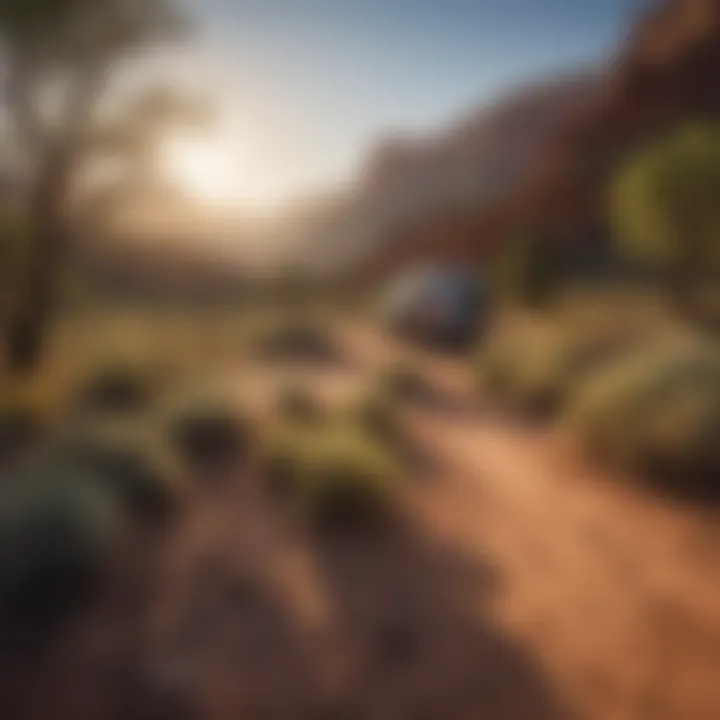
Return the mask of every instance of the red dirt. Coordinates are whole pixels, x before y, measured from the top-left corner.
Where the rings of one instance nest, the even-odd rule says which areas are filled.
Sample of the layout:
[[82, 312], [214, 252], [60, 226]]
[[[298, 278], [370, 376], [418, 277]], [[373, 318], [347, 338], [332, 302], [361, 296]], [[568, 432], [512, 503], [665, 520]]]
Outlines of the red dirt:
[[[224, 482], [206, 482], [185, 514], [160, 537], [138, 536], [104, 596], [43, 653], [4, 663], [2, 718], [73, 720], [192, 718], [212, 720], [335, 718], [339, 720], [520, 720], [572, 718], [714, 720], [720, 716], [720, 536], [716, 514], [671, 505], [586, 468], [547, 431], [497, 420], [473, 403], [468, 369], [456, 361], [418, 358], [440, 397], [435, 405], [414, 411], [409, 423], [429, 462], [407, 488], [403, 519], [397, 527], [373, 535], [317, 538], [303, 531], [283, 509], [263, 496], [250, 472], [238, 472]], [[347, 381], [395, 356], [399, 350], [372, 332], [353, 329], [346, 341], [358, 363]]]

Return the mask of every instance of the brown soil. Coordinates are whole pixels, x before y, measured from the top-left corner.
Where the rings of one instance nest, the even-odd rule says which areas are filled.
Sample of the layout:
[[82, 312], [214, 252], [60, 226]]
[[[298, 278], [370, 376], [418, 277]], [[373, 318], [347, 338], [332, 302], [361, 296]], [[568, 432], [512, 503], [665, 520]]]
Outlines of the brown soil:
[[[185, 515], [161, 532], [138, 534], [102, 598], [43, 649], [3, 654], [0, 716], [9, 720], [199, 719], [520, 720], [572, 718], [714, 720], [720, 716], [720, 534], [715, 512], [671, 505], [586, 467], [548, 431], [501, 420], [474, 402], [468, 368], [453, 359], [415, 358], [438, 391], [436, 400], [414, 410], [409, 424], [426, 461], [406, 488], [403, 516], [395, 527], [373, 533], [328, 537], [313, 536], [263, 493], [250, 470], [203, 481]], [[344, 380], [347, 384], [401, 352], [372, 331], [348, 330], [345, 344], [357, 362]]]

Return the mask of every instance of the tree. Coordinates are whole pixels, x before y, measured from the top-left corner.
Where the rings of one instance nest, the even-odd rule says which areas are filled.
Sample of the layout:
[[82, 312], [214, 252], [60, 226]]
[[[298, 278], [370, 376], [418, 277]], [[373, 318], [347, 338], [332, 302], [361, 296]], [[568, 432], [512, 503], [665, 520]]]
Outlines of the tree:
[[[58, 273], [68, 246], [71, 217], [79, 208], [80, 201], [89, 200], [90, 188], [103, 188], [105, 198], [112, 196], [111, 187], [117, 188], [123, 160], [147, 152], [149, 144], [157, 139], [157, 122], [180, 109], [171, 91], [144, 91], [123, 108], [117, 107], [116, 96], [108, 91], [121, 76], [125, 62], [153, 43], [177, 36], [184, 27], [183, 19], [168, 0], [0, 0], [0, 55], [3, 65], [4, 116], [14, 150], [12, 160], [27, 183], [28, 248], [22, 286], [7, 331], [7, 367], [12, 371], [32, 370], [41, 358], [44, 335], [56, 297]], [[113, 182], [93, 182], [93, 173], [98, 167], [113, 168]]]
[[550, 240], [543, 236], [526, 230], [502, 247], [493, 272], [493, 281], [496, 289], [501, 296], [527, 307], [544, 307], [555, 297], [559, 289], [561, 272], [557, 255]]
[[697, 290], [707, 276], [720, 269], [720, 128], [706, 125], [691, 125], [652, 145], [631, 158], [619, 173], [611, 192], [611, 213], [619, 246], [626, 254], [644, 262], [666, 268], [669, 272], [672, 293], [679, 309], [686, 314], [697, 315]]

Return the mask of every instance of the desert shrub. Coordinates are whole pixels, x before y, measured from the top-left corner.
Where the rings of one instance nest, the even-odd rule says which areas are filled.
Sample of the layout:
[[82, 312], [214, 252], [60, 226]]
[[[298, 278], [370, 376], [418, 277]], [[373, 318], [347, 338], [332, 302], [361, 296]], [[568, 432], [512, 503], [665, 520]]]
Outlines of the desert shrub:
[[137, 518], [156, 518], [166, 514], [178, 505], [186, 488], [184, 474], [171, 450], [153, 432], [152, 428], [137, 424], [104, 422], [93, 426], [85, 424], [65, 433], [47, 448], [41, 457], [45, 462], [78, 468], [87, 473], [92, 480], [110, 490], [123, 507]]
[[290, 422], [313, 423], [320, 421], [325, 417], [325, 409], [319, 397], [307, 387], [299, 384], [290, 384], [281, 388], [278, 397], [278, 413], [282, 419]]
[[219, 395], [211, 394], [205, 395], [200, 394], [193, 398], [186, 398], [169, 413], [167, 420], [168, 434], [172, 445], [183, 460], [192, 466], [199, 467], [220, 462], [236, 461], [245, 457], [252, 450], [252, 424], [238, 405]]
[[258, 351], [262, 358], [272, 360], [289, 360], [330, 361], [338, 358], [339, 352], [329, 327], [316, 319], [305, 317], [286, 317], [261, 335], [258, 344]]
[[160, 386], [160, 377], [155, 368], [136, 360], [112, 359], [97, 363], [79, 382], [75, 392], [75, 405], [82, 411], [114, 413], [131, 413], [147, 409], [155, 397]]
[[44, 410], [29, 399], [14, 394], [0, 401], [0, 457], [5, 458], [28, 447], [32, 442], [42, 436], [48, 425], [48, 417]]
[[376, 391], [364, 394], [351, 404], [348, 410], [349, 421], [356, 424], [362, 432], [379, 441], [391, 447], [397, 447], [403, 440], [403, 432], [400, 409], [397, 403], [391, 398]]
[[419, 402], [429, 399], [433, 393], [427, 378], [409, 364], [405, 363], [396, 363], [386, 368], [382, 371], [378, 380], [378, 391], [380, 395], [394, 401], [409, 402]]
[[401, 471], [399, 462], [386, 446], [358, 428], [349, 424], [336, 423], [321, 430], [310, 431], [306, 428], [281, 428], [270, 440], [264, 450], [264, 465], [266, 476], [274, 490], [281, 490], [290, 496], [303, 517], [318, 528], [365, 525], [386, 517], [392, 507]]
[[495, 292], [499, 298], [531, 308], [543, 308], [550, 304], [558, 294], [562, 278], [562, 271], [559, 254], [555, 249], [550, 238], [530, 232], [525, 232], [508, 242], [497, 259], [493, 268], [492, 279]]
[[719, 491], [720, 487], [720, 347], [711, 344], [694, 343], [652, 348], [636, 353], [592, 376], [580, 387], [567, 412], [567, 427], [591, 453], [610, 463], [646, 474], [678, 491]]
[[542, 416], [552, 416], [561, 410], [583, 378], [627, 351], [637, 339], [630, 340], [621, 332], [601, 332], [594, 328], [581, 330], [560, 325], [540, 325], [532, 327], [526, 327], [491, 338], [481, 350], [477, 364], [478, 378], [481, 390], [519, 411]]
[[120, 537], [122, 521], [111, 495], [89, 475], [69, 466], [36, 465], [6, 479], [0, 498], [0, 603], [5, 621], [27, 620], [33, 625], [56, 618], [81, 600], [100, 578], [110, 559]]

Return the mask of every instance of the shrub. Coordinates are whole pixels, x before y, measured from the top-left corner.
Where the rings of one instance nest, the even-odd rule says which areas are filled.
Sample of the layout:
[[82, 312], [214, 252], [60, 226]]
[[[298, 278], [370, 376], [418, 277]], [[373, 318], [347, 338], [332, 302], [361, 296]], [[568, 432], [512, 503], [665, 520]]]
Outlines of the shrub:
[[330, 361], [338, 358], [339, 352], [329, 328], [318, 321], [310, 318], [296, 317], [288, 317], [281, 321], [260, 338], [259, 345], [259, 352], [262, 358], [273, 360], [289, 360]]
[[186, 400], [172, 411], [168, 420], [168, 432], [171, 443], [183, 460], [192, 466], [200, 467], [221, 462], [229, 462], [244, 458], [250, 452], [252, 445], [252, 432], [250, 423], [237, 406], [222, 397], [213, 395], [204, 396], [200, 396]]
[[48, 448], [44, 456], [44, 461], [82, 469], [95, 482], [107, 488], [133, 516], [141, 518], [154, 518], [165, 514], [175, 507], [180, 500], [186, 487], [182, 471], [170, 450], [160, 439], [154, 437], [151, 429], [135, 424], [105, 422], [99, 425], [79, 427], [58, 440]]
[[283, 387], [280, 391], [278, 398], [278, 410], [280, 416], [284, 421], [306, 423], [315, 423], [325, 418], [325, 409], [317, 395], [305, 386], [294, 384]]
[[403, 431], [399, 408], [392, 399], [378, 393], [375, 392], [361, 396], [349, 409], [349, 418], [351, 423], [356, 423], [360, 430], [375, 439], [391, 447], [397, 447], [403, 439]]
[[119, 413], [131, 413], [147, 409], [156, 395], [160, 380], [154, 369], [140, 362], [131, 360], [114, 359], [99, 363], [89, 371], [85, 378], [80, 381], [75, 394], [77, 407], [83, 411]]
[[75, 468], [52, 465], [37, 465], [31, 470], [27, 469], [6, 481], [0, 501], [0, 601], [5, 619], [12, 622], [22, 618], [34, 626], [42, 621], [55, 619], [82, 599], [101, 576], [119, 540], [122, 523], [110, 494], [90, 476]]
[[365, 525], [385, 517], [391, 509], [400, 474], [399, 463], [389, 449], [356, 427], [337, 423], [333, 426], [314, 431], [283, 427], [266, 446], [264, 454], [266, 475], [273, 489], [283, 491], [291, 497], [303, 516], [318, 528]]
[[557, 326], [544, 325], [520, 330], [491, 339], [480, 354], [477, 367], [479, 383], [482, 390], [506, 403], [512, 408], [535, 415], [550, 416], [560, 412], [580, 380], [628, 350], [629, 343], [622, 333], [607, 333], [581, 332]]
[[432, 394], [432, 390], [426, 377], [406, 363], [397, 363], [387, 368], [382, 372], [378, 383], [380, 395], [390, 399], [405, 402], [420, 402], [428, 399]]
[[694, 343], [681, 346], [660, 347], [638, 352], [594, 375], [580, 388], [567, 413], [568, 427], [590, 452], [614, 464], [647, 474], [679, 491], [719, 491], [720, 487], [720, 348], [714, 345]]
[[525, 232], [506, 244], [493, 269], [493, 283], [497, 296], [530, 308], [542, 308], [548, 306], [556, 297], [560, 287], [562, 276], [559, 253], [555, 250], [551, 239], [541, 235]]

